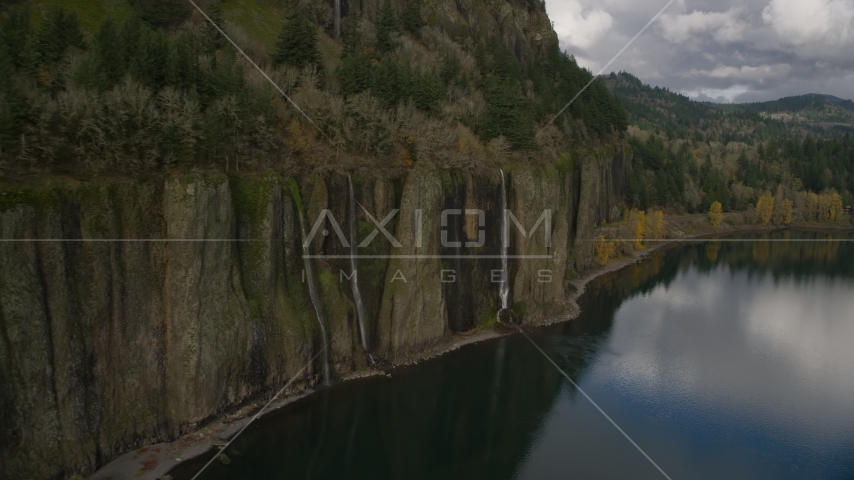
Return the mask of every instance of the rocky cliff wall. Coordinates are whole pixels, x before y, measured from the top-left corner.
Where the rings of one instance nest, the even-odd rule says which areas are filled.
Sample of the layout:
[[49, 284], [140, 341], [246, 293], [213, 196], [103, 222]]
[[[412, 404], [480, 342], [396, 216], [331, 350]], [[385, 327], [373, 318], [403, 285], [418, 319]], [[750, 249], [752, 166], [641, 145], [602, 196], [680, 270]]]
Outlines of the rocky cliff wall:
[[[323, 336], [305, 283], [300, 212], [307, 232], [315, 231], [308, 250], [325, 323], [333, 372], [341, 373], [366, 368], [369, 359], [362, 345], [350, 281], [349, 232], [348, 178], [343, 174], [288, 180], [273, 176], [233, 177], [195, 174], [175, 176], [158, 183], [124, 180], [43, 183], [37, 186], [0, 188], [0, 331], [0, 475], [4, 478], [52, 478], [90, 472], [122, 452], [148, 443], [172, 439], [281, 386], [323, 347]], [[403, 178], [354, 176], [358, 234], [359, 252], [357, 275], [364, 303], [366, 340], [373, 358], [397, 363], [418, 357], [447, 341], [452, 333], [492, 324], [500, 304], [496, 272], [500, 276], [501, 204], [500, 171], [484, 176], [415, 169]], [[510, 224], [510, 255], [537, 257], [509, 260], [510, 303], [526, 322], [558, 311], [564, 301], [564, 280], [589, 265], [593, 224], [618, 212], [624, 161], [620, 155], [578, 159], [571, 168], [518, 165], [507, 170], [507, 205], [526, 233]], [[322, 381], [322, 355], [298, 378], [295, 391]], [[552, 218], [530, 232], [547, 208]], [[546, 222], [550, 229], [551, 247], [544, 244]], [[394, 238], [395, 246], [373, 219]]]

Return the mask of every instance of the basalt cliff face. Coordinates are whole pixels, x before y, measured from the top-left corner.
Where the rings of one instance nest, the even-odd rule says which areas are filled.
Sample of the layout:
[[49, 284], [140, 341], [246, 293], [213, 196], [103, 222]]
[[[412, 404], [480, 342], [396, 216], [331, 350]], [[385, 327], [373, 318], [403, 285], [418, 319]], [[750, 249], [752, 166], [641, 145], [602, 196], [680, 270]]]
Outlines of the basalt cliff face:
[[[250, 401], [266, 398], [291, 378], [323, 347], [324, 340], [307, 288], [303, 255], [309, 252], [329, 345], [328, 358], [334, 375], [366, 368], [370, 357], [393, 363], [420, 357], [447, 342], [452, 334], [492, 323], [499, 307], [501, 212], [500, 171], [485, 176], [416, 169], [399, 178], [353, 175], [357, 238], [357, 276], [364, 305], [365, 352], [352, 295], [350, 252], [348, 179], [346, 173], [287, 180], [276, 176], [179, 175], [160, 181], [119, 180], [47, 184], [29, 188], [8, 187], [0, 191], [0, 323], [0, 475], [4, 478], [52, 478], [90, 472], [119, 454], [147, 443], [172, 439]], [[565, 299], [565, 280], [591, 263], [593, 224], [619, 215], [627, 162], [621, 152], [582, 159], [562, 171], [550, 166], [516, 166], [507, 170], [507, 204], [525, 234], [510, 219], [510, 254], [539, 257], [509, 261], [510, 303], [525, 323], [560, 313]], [[298, 376], [294, 391], [322, 382], [323, 354]], [[530, 232], [547, 209], [551, 216]], [[548, 227], [552, 245], [544, 244]]]

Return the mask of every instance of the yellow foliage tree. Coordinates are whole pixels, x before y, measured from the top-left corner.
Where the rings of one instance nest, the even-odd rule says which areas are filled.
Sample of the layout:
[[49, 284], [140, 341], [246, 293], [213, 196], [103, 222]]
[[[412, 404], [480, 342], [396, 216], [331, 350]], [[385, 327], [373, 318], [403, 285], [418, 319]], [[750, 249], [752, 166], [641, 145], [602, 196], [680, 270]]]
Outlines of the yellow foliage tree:
[[293, 119], [288, 125], [286, 129], [289, 134], [285, 140], [285, 144], [296, 152], [304, 153], [308, 153], [313, 146], [314, 142], [311, 136], [303, 132], [302, 125], [297, 119]]
[[600, 234], [597, 238], [594, 248], [595, 253], [601, 265], [605, 265], [614, 254], [616, 249], [616, 241], [607, 241], [604, 236]]
[[827, 194], [819, 194], [818, 197], [818, 220], [832, 220], [831, 201], [831, 195]]
[[782, 206], [783, 214], [783, 224], [787, 225], [791, 224], [792, 219], [793, 207], [793, 202], [788, 199], [784, 199]]
[[769, 192], [765, 192], [758, 200], [756, 206], [756, 211], [760, 218], [761, 225], [768, 225], [772, 217], [774, 204], [774, 198]]
[[398, 159], [401, 164], [408, 167], [415, 165], [410, 155], [408, 150], [404, 148], [398, 148]]
[[834, 192], [830, 197], [830, 220], [834, 221], [840, 218], [843, 212], [843, 206], [841, 197], [838, 193]]
[[808, 205], [809, 215], [810, 219], [815, 220], [820, 220], [819, 201], [819, 196], [813, 192], [808, 193]]
[[465, 161], [471, 161], [481, 157], [484, 152], [483, 146], [476, 135], [475, 135], [466, 127], [462, 125], [458, 125], [457, 130], [457, 146], [459, 154], [459, 159]]
[[413, 152], [413, 140], [414, 132], [410, 131], [410, 133], [406, 136], [404, 140], [404, 144], [398, 148], [398, 158], [401, 163], [406, 166], [410, 167], [414, 165], [414, 161], [410, 152]]
[[714, 201], [711, 206], [708, 214], [710, 223], [713, 227], [717, 228], [721, 223], [723, 219], [722, 204], [718, 201]]

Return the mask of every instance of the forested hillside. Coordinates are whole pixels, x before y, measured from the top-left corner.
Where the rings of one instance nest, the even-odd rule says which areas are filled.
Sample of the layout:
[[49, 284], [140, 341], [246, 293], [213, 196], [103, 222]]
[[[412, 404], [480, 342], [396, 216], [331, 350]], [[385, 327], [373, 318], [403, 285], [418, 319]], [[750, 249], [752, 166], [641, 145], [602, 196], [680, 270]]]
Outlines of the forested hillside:
[[459, 3], [453, 12], [431, 0], [385, 1], [377, 8], [345, 3], [340, 39], [336, 37], [331, 2], [311, 0], [200, 1], [200, 5], [314, 122], [317, 129], [301, 115], [189, 3], [178, 0], [116, 0], [104, 2], [15, 1], [2, 7], [0, 30], [0, 176], [56, 173], [91, 175], [106, 172], [142, 174], [172, 169], [202, 168], [229, 171], [266, 168], [289, 172], [345, 166], [381, 166], [388, 169], [406, 169], [418, 162], [442, 168], [473, 169], [491, 167], [510, 157], [525, 161], [551, 161], [562, 151], [612, 143], [624, 133], [627, 123], [623, 110], [600, 82], [594, 83], [556, 123], [535, 137], [536, 133], [592, 76], [561, 51], [540, 0]]
[[788, 126], [798, 129], [828, 135], [841, 135], [854, 133], [854, 101], [841, 99], [830, 95], [812, 94], [784, 98], [774, 101], [743, 104], [733, 106], [745, 111], [757, 113], [764, 118], [769, 118], [781, 121]]
[[[632, 205], [643, 210], [652, 206], [666, 207], [675, 212], [706, 212], [716, 200], [724, 211], [755, 210], [763, 195], [779, 210], [789, 201], [796, 219], [823, 220], [830, 217], [830, 204], [854, 204], [854, 139], [839, 125], [826, 125], [832, 120], [848, 121], [852, 102], [819, 95], [792, 97], [773, 102], [739, 105], [720, 105], [697, 102], [666, 89], [645, 85], [630, 73], [610, 74], [605, 82], [627, 111], [630, 124], [630, 143], [634, 150], [633, 169], [627, 200]], [[784, 212], [778, 211], [776, 217], [785, 218]], [[792, 120], [812, 118], [809, 122]]]

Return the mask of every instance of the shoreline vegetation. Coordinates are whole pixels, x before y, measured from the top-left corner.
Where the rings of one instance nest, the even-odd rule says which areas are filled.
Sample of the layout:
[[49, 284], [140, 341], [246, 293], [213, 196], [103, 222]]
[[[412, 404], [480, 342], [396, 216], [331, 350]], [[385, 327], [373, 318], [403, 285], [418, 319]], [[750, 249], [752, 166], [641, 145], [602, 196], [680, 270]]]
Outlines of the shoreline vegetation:
[[[659, 239], [644, 239], [647, 243], [635, 251], [632, 238], [624, 241], [631, 248], [625, 253], [598, 264], [575, 278], [567, 280], [568, 294], [561, 310], [529, 320], [522, 328], [532, 329], [572, 321], [580, 315], [581, 311], [578, 301], [585, 292], [589, 283], [604, 275], [618, 271], [642, 261], [655, 252], [676, 246], [681, 241], [696, 241], [711, 240], [726, 233], [751, 234], [763, 234], [787, 230], [836, 232], [854, 231], [853, 223], [801, 222], [788, 225], [734, 224], [724, 221], [717, 227], [711, 226], [707, 215], [678, 215], [669, 220], [665, 216], [666, 237]], [[142, 447], [119, 456], [96, 471], [89, 480], [105, 480], [131, 474], [141, 480], [172, 479], [167, 473], [180, 463], [209, 454], [212, 449], [223, 445], [246, 424], [268, 399], [263, 397], [233, 412], [215, 419], [196, 431], [187, 434], [171, 442], [164, 442]], [[452, 335], [444, 342], [422, 352], [401, 363], [351, 372], [338, 381], [343, 382], [382, 375], [391, 378], [394, 369], [430, 360], [468, 345], [515, 334], [517, 330], [499, 325], [490, 328], [476, 327], [469, 331]], [[275, 411], [328, 387], [320, 386], [291, 392], [273, 403], [259, 419]], [[626, 227], [619, 222], [614, 225], [597, 229], [598, 236], [604, 228]], [[734, 214], [728, 214], [731, 221]]]

